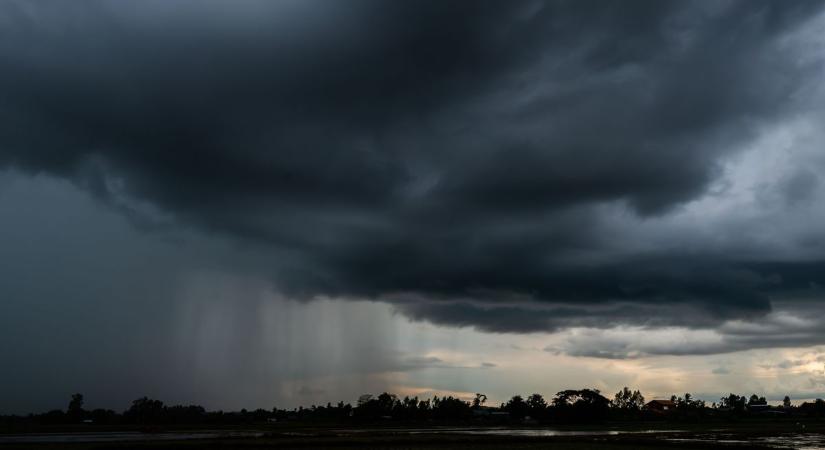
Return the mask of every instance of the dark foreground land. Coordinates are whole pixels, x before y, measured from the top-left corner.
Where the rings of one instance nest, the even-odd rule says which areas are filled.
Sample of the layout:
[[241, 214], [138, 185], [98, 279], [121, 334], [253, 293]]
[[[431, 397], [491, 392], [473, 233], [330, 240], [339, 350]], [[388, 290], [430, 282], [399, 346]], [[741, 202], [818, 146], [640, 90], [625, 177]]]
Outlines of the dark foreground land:
[[778, 423], [739, 424], [715, 426], [703, 425], [668, 427], [664, 424], [655, 424], [649, 428], [613, 426], [598, 428], [552, 428], [544, 427], [522, 428], [355, 428], [271, 427], [256, 429], [168, 429], [145, 432], [134, 430], [109, 431], [67, 430], [46, 433], [0, 434], [0, 446], [3, 450], [24, 449], [80, 450], [85, 449], [193, 449], [306, 449], [310, 448], [437, 449], [501, 448], [524, 449], [662, 449], [756, 448], [761, 449], [825, 449], [825, 423]]

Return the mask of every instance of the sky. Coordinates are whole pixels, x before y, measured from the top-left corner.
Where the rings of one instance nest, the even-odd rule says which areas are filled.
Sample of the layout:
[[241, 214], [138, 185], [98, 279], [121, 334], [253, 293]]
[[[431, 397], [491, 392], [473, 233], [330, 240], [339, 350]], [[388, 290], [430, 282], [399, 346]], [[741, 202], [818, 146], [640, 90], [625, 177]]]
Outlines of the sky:
[[687, 392], [712, 401], [730, 392], [798, 401], [825, 396], [825, 85], [825, 3], [818, 1], [473, 1], [175, 0], [58, 2], [11, 0], [0, 3], [0, 362], [0, 413], [25, 413], [65, 407], [72, 392], [84, 393], [87, 406], [122, 410], [141, 395], [214, 409], [269, 408], [355, 400], [361, 393], [488, 395], [492, 404], [535, 391], [549, 397], [562, 389], [592, 387], [610, 395], [627, 385], [652, 398]]

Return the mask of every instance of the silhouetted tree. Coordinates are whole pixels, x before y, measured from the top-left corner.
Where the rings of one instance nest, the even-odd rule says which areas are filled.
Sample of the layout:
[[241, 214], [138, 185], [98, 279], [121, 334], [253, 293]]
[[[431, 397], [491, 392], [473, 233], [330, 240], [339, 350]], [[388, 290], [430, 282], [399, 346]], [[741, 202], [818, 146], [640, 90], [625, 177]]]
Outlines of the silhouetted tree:
[[[205, 410], [202, 406], [194, 405], [185, 406], [181, 405], [176, 405], [174, 406], [163, 408], [163, 422], [177, 424], [193, 424], [202, 422], [202, 421], [206, 414]], [[251, 422], [254, 418], [252, 414], [247, 414], [246, 410], [241, 410], [241, 419], [247, 419]]]
[[403, 420], [416, 420], [421, 418], [418, 407], [419, 401], [418, 397], [411, 397], [405, 396], [403, 400], [396, 405], [396, 409], [393, 414], [393, 417]]
[[393, 410], [398, 401], [397, 397], [393, 394], [388, 393], [384, 392], [377, 397], [377, 401], [382, 411], [389, 413]]
[[528, 407], [528, 414], [533, 418], [537, 419], [541, 419], [546, 416], [547, 408], [547, 403], [541, 394], [535, 393], [527, 397], [526, 403]]
[[735, 394], [731, 393], [726, 397], [722, 397], [720, 400], [721, 407], [728, 409], [736, 413], [740, 413], [744, 411], [746, 402], [746, 398], [743, 396], [739, 396]]
[[164, 418], [164, 405], [162, 401], [149, 399], [148, 397], [143, 397], [133, 401], [131, 406], [124, 414], [124, 418], [128, 421], [140, 424], [149, 424], [160, 423]]
[[79, 393], [71, 395], [71, 399], [68, 405], [68, 412], [70, 413], [83, 411], [84, 400], [84, 396]]
[[[0, 416], [0, 427], [8, 427], [12, 424], [31, 425], [57, 425], [75, 422], [79, 419], [91, 419], [94, 424], [178, 424], [229, 425], [261, 423], [272, 420], [283, 421], [367, 421], [374, 420], [400, 422], [463, 423], [472, 420], [490, 421], [501, 417], [474, 413], [473, 408], [481, 408], [488, 398], [479, 392], [471, 402], [450, 396], [422, 400], [408, 396], [401, 399], [387, 392], [375, 397], [367, 395], [361, 397], [356, 408], [343, 402], [284, 410], [277, 409], [248, 411], [244, 409], [237, 412], [209, 411], [198, 405], [182, 405], [166, 406], [160, 401], [143, 397], [136, 400], [122, 415], [110, 410], [100, 409], [89, 411], [83, 410], [83, 397], [79, 394], [73, 395], [67, 411], [57, 410], [26, 416]], [[721, 398], [716, 410], [709, 410], [703, 400], [694, 399], [690, 393], [685, 393], [683, 397], [671, 396], [676, 406], [667, 410], [667, 414], [641, 413], [644, 398], [638, 390], [632, 391], [626, 387], [616, 393], [612, 402], [605, 398], [595, 389], [567, 390], [558, 392], [549, 404], [540, 394], [533, 394], [526, 398], [517, 395], [501, 405], [502, 410], [510, 413], [511, 419], [520, 420], [528, 416], [542, 421], [552, 419], [561, 422], [595, 422], [604, 420], [609, 412], [614, 417], [658, 418], [664, 420], [695, 420], [710, 414], [714, 420], [755, 418], [760, 409], [753, 406], [767, 404], [765, 397], [754, 394], [748, 397], [731, 394]], [[825, 401], [819, 399], [792, 408], [790, 397], [786, 396], [783, 401], [788, 417], [825, 417]]]
[[444, 422], [453, 422], [466, 420], [472, 415], [469, 403], [457, 398], [451, 396], [441, 397], [443, 398], [434, 397], [432, 405], [432, 414], [433, 419]]
[[512, 397], [502, 409], [509, 413], [512, 418], [519, 420], [523, 419], [528, 413], [529, 407], [521, 395], [516, 395]]
[[584, 389], [580, 390], [567, 390], [558, 392], [553, 400], [554, 412], [556, 418], [563, 421], [592, 422], [604, 420], [608, 412], [610, 401], [601, 395], [599, 390], [595, 389]]
[[84, 399], [83, 395], [79, 393], [74, 393], [71, 397], [67, 410], [67, 418], [71, 421], [79, 421], [83, 419], [84, 413], [83, 407], [84, 403]]
[[627, 411], [640, 411], [643, 407], [645, 403], [644, 397], [638, 390], [632, 391], [627, 387], [625, 387], [615, 394], [612, 406], [617, 409]]
[[704, 400], [693, 399], [692, 393], [685, 393], [683, 397], [679, 397], [673, 396], [672, 399], [676, 405], [676, 418], [682, 420], [690, 420], [694, 421], [699, 419], [706, 414], [706, 405]]
[[625, 420], [636, 418], [640, 415], [645, 404], [645, 400], [642, 394], [638, 390], [632, 391], [627, 387], [625, 387], [616, 393], [613, 400], [610, 405], [614, 411], [614, 415]]
[[761, 397], [756, 394], [752, 394], [749, 399], [747, 404], [749, 405], [747, 406], [762, 405], [767, 405], [767, 402], [765, 396]]

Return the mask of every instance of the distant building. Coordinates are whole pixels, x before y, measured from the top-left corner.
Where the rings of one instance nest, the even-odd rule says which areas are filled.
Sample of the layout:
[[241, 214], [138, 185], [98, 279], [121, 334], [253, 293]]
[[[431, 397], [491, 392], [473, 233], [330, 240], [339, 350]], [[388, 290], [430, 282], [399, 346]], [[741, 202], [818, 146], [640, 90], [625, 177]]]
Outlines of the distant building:
[[472, 413], [474, 417], [484, 417], [494, 419], [508, 419], [510, 415], [509, 412], [503, 411], [496, 407], [480, 406], [472, 409]]
[[799, 407], [799, 411], [802, 413], [812, 415], [825, 415], [825, 401], [817, 398], [815, 402], [806, 402], [802, 403]]
[[769, 405], [765, 397], [759, 397], [755, 394], [750, 397], [750, 398], [746, 406], [747, 409], [750, 413], [765, 414], [771, 415], [775, 412], [780, 412], [780, 414], [784, 414], [784, 411], [780, 411], [779, 409]]
[[652, 400], [644, 406], [644, 410], [659, 414], [666, 414], [670, 413], [676, 409], [676, 403], [671, 400]]
[[756, 403], [754, 404], [748, 404], [747, 406], [747, 410], [751, 412], [758, 413], [770, 411], [775, 408], [767, 404]]

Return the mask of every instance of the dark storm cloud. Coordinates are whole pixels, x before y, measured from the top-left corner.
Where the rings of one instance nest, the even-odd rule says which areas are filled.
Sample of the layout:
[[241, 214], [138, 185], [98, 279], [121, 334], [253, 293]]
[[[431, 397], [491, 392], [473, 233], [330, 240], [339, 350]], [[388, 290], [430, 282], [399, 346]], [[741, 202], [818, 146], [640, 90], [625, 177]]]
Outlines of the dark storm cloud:
[[[769, 270], [727, 260], [724, 256], [673, 253], [616, 259], [597, 257], [612, 244], [594, 207], [611, 202], [625, 203], [639, 217], [660, 216], [705, 193], [727, 157], [756, 136], [762, 124], [776, 121], [799, 108], [799, 93], [812, 83], [810, 67], [782, 46], [782, 39], [822, 7], [818, 2], [484, 2], [254, 2], [226, 3], [102, 1], [79, 5], [6, 1], [0, 8], [0, 164], [64, 177], [145, 223], [172, 223], [237, 237], [271, 249], [273, 278], [288, 296], [308, 298], [318, 295], [396, 299], [400, 311], [415, 318], [494, 331], [546, 331], [573, 325], [602, 326], [619, 323], [705, 326], [722, 320], [769, 312], [772, 294], [825, 281], [807, 265], [791, 263]], [[816, 178], [802, 175], [787, 182], [787, 196], [805, 196], [816, 184]], [[598, 255], [591, 261], [570, 264], [567, 255]], [[692, 313], [676, 317], [666, 312], [669, 306]]]
[[[715, 327], [695, 329], [683, 328], [658, 329], [643, 326], [618, 328], [602, 330], [595, 326], [570, 333], [562, 344], [548, 346], [543, 350], [555, 354], [565, 354], [573, 356], [615, 359], [632, 359], [650, 356], [671, 355], [708, 355], [735, 352], [754, 349], [806, 347], [825, 343], [825, 338], [821, 331], [825, 325], [822, 318], [822, 306], [811, 302], [789, 302], [779, 301], [776, 305], [776, 310], [763, 316], [746, 320], [730, 320]], [[793, 364], [786, 361], [769, 367], [788, 368]], [[726, 367], [722, 367], [713, 373], [722, 374]], [[814, 357], [805, 360], [810, 364]], [[681, 312], [673, 311], [675, 315]]]
[[[624, 260], [621, 266], [610, 266], [596, 270], [588, 268], [555, 268], [552, 273], [557, 279], [547, 284], [552, 290], [538, 295], [520, 296], [507, 292], [468, 291], [464, 300], [436, 301], [420, 298], [394, 298], [398, 310], [411, 318], [456, 326], [474, 326], [485, 331], [500, 332], [521, 331], [528, 332], [551, 331], [571, 327], [607, 327], [624, 324], [651, 327], [683, 326], [707, 328], [715, 327], [728, 320], [757, 318], [772, 310], [772, 300], [803, 299], [820, 300], [825, 294], [824, 288], [811, 281], [820, 279], [825, 270], [822, 263], [801, 262], [791, 263], [739, 263], [732, 261], [722, 264], [712, 262], [710, 257], [697, 260], [674, 255], [670, 258], [647, 260]], [[825, 336], [807, 333], [800, 344], [825, 342]], [[533, 301], [539, 298], [553, 299], [557, 301], [538, 305]], [[793, 329], [782, 330], [788, 339], [793, 337]], [[758, 342], [747, 341], [742, 344], [760, 346]], [[490, 273], [486, 279], [495, 279], [495, 274]]]

